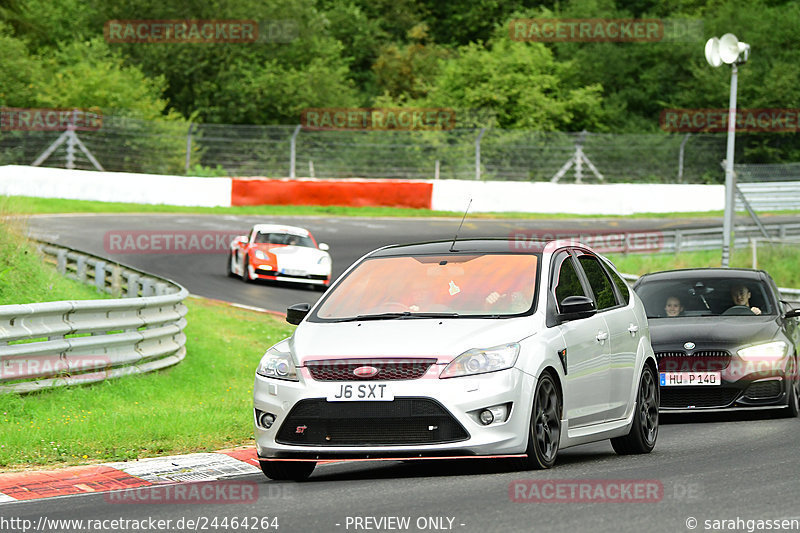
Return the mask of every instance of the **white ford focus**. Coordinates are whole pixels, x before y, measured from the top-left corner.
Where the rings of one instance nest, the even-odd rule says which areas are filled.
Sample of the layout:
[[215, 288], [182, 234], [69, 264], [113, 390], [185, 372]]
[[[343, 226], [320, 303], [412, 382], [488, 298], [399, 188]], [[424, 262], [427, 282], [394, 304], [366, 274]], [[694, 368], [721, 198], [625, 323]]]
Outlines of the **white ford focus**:
[[272, 479], [306, 479], [320, 460], [361, 458], [514, 456], [522, 468], [548, 468], [555, 463], [559, 449], [609, 438], [618, 454], [650, 453], [657, 439], [659, 394], [656, 366], [643, 304], [608, 262], [578, 242], [558, 241], [538, 243], [483, 239], [390, 246], [371, 252], [355, 263], [313, 307], [303, 303], [288, 308], [287, 321], [299, 325], [292, 336], [267, 349], [257, 368], [254, 390], [254, 416], [257, 453], [264, 473]]

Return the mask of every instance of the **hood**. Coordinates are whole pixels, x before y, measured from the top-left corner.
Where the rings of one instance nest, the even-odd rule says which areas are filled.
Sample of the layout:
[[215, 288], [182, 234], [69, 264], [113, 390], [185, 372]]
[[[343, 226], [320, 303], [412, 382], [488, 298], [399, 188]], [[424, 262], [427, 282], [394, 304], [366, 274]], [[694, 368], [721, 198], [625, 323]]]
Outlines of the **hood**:
[[353, 358], [407, 357], [436, 357], [439, 363], [447, 363], [470, 348], [488, 348], [511, 342], [517, 342], [533, 333], [531, 316], [507, 319], [403, 319], [332, 323], [303, 322], [289, 340], [296, 364], [302, 365], [309, 360]]
[[329, 256], [328, 252], [323, 251], [316, 248], [302, 246], [263, 244], [257, 245], [257, 247], [274, 255], [282, 265], [306, 265], [310, 263], [315, 264], [322, 257]]
[[780, 330], [775, 316], [729, 316], [724, 317], [684, 317], [648, 319], [651, 343], [655, 351], [664, 351], [683, 350], [684, 342], [692, 342], [696, 344], [695, 350], [718, 349], [727, 349], [732, 350], [739, 346], [772, 340]]

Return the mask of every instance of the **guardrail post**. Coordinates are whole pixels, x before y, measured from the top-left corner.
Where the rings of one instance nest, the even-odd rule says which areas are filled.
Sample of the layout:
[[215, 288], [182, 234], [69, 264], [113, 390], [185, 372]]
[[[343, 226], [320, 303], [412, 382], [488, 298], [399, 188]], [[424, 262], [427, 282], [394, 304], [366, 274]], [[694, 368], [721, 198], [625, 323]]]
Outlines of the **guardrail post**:
[[86, 256], [79, 256], [76, 261], [76, 273], [78, 281], [82, 282], [86, 282], [86, 264], [87, 260]]
[[57, 260], [57, 269], [59, 273], [63, 274], [67, 273], [66, 272], [67, 255], [68, 251], [64, 249], [61, 249], [56, 252]]
[[145, 297], [149, 296], [153, 296], [154, 294], [153, 280], [149, 278], [142, 278], [141, 284], [142, 288], [142, 296]]
[[674, 229], [674, 241], [673, 246], [675, 255], [681, 251], [682, 239], [682, 234], [680, 230], [676, 229], [675, 231]]
[[111, 268], [111, 284], [110, 291], [113, 295], [117, 296], [121, 294], [122, 282], [122, 268], [118, 265], [113, 265]]
[[[140, 275], [132, 273], [128, 275], [127, 280], [127, 284], [126, 297], [130, 298], [134, 298], [139, 296], [139, 281]], [[145, 279], [142, 280], [142, 285], [144, 285]]]
[[168, 285], [162, 282], [157, 282], [155, 285], [155, 292], [156, 296], [161, 296], [167, 294], [168, 294]]
[[102, 261], [98, 261], [95, 265], [95, 273], [94, 275], [95, 285], [98, 291], [105, 292], [106, 278], [106, 269], [105, 271], [106, 262]]

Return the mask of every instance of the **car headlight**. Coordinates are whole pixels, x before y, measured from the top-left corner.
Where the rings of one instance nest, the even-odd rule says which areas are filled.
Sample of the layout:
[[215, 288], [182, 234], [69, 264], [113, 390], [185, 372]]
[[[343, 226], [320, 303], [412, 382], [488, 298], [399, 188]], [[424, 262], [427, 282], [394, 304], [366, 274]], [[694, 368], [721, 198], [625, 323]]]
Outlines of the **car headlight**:
[[278, 350], [277, 345], [269, 348], [260, 361], [256, 372], [259, 376], [292, 381], [299, 381], [297, 375], [296, 368], [292, 360], [291, 353]]
[[519, 354], [520, 345], [516, 342], [485, 349], [471, 349], [456, 357], [444, 370], [440, 376], [441, 379], [493, 372], [513, 367]]
[[331, 264], [331, 258], [328, 256], [323, 256], [318, 260], [317, 264], [326, 266], [330, 266]]
[[782, 341], [767, 342], [769, 343], [760, 344], [741, 349], [737, 352], [740, 358], [747, 361], [774, 361], [782, 359], [787, 354], [788, 344]]
[[257, 259], [264, 260], [268, 260], [269, 258], [267, 254], [264, 251], [257, 249], [254, 254]]

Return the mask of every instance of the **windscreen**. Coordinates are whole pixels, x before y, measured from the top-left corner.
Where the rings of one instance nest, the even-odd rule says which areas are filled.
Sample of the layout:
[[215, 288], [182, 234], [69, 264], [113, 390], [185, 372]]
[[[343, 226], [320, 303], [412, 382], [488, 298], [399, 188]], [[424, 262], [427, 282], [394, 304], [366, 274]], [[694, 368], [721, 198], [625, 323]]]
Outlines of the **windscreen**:
[[359, 265], [332, 291], [328, 294], [316, 312], [316, 317], [323, 320], [352, 318], [357, 316], [391, 314], [408, 314], [412, 315], [439, 314], [463, 316], [490, 315], [506, 316], [528, 312], [533, 307], [537, 278], [538, 256], [525, 254], [496, 254], [460, 255], [449, 254], [440, 256], [404, 256], [367, 259]]
[[286, 233], [265, 233], [259, 232], [255, 238], [255, 243], [285, 245], [290, 245], [316, 248], [313, 241], [310, 237]]
[[674, 318], [690, 316], [700, 317], [709, 316], [749, 316], [774, 314], [776, 312], [768, 288], [763, 282], [750, 279], [725, 278], [727, 279], [691, 279], [647, 281], [635, 289], [644, 304], [648, 318]]

